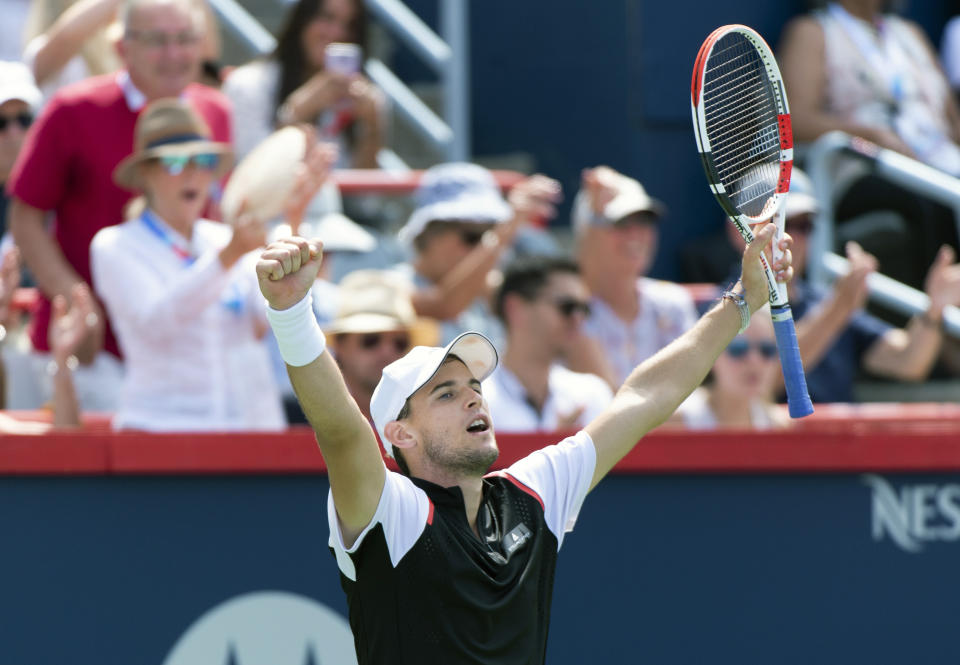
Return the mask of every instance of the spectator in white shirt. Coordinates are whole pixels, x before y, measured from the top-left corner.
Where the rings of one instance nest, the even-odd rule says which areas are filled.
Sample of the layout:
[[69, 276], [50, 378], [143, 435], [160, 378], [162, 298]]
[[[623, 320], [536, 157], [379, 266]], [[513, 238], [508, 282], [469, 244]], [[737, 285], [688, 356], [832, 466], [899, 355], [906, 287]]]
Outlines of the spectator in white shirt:
[[190, 107], [176, 99], [162, 99], [149, 105], [137, 120], [134, 153], [119, 164], [113, 174], [118, 185], [143, 193], [143, 210], [122, 224], [101, 229], [92, 241], [91, 256], [94, 283], [117, 333], [126, 363], [121, 402], [114, 419], [115, 428], [172, 431], [263, 429], [278, 430], [285, 426], [279, 396], [266, 349], [260, 340], [266, 329], [263, 300], [259, 293], [252, 265], [243, 256], [265, 243], [265, 226], [243, 214], [234, 228], [200, 218], [211, 184], [231, 167], [233, 158], [229, 145], [212, 141], [208, 127]]
[[593, 374], [573, 372], [560, 363], [577, 346], [590, 343], [583, 335], [583, 324], [590, 311], [589, 294], [574, 262], [568, 258], [539, 256], [523, 258], [509, 265], [504, 272], [503, 281], [495, 296], [495, 309], [506, 330], [507, 342], [500, 366], [481, 386], [498, 432], [526, 432], [577, 429], [586, 425], [608, 406], [614, 395], [604, 380]]
[[569, 366], [601, 373], [611, 386], [619, 387], [635, 366], [644, 361], [694, 325], [698, 317], [692, 298], [684, 288], [672, 283], [645, 277], [656, 255], [658, 239], [658, 224], [664, 205], [649, 196], [640, 183], [609, 168], [601, 166], [584, 171], [581, 190], [574, 201], [572, 218], [581, 272], [591, 294], [591, 314], [585, 325], [586, 332], [604, 351], [607, 367], [599, 370], [594, 358], [572, 359]]

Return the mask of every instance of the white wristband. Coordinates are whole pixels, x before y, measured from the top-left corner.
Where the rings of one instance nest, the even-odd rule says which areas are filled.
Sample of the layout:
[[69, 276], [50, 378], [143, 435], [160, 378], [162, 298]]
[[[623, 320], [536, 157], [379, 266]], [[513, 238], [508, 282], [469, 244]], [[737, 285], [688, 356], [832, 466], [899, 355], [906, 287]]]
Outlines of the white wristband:
[[312, 305], [312, 295], [309, 291], [306, 296], [296, 304], [286, 310], [276, 310], [267, 306], [266, 315], [276, 338], [282, 358], [287, 365], [301, 367], [310, 364], [325, 351], [325, 337], [314, 316]]

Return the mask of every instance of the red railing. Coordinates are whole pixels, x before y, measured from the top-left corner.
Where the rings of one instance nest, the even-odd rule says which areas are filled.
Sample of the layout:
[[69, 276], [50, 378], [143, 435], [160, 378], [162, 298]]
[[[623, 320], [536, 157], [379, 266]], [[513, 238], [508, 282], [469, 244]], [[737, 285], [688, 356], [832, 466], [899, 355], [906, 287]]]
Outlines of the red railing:
[[[412, 170], [408, 172], [397, 173], [373, 169], [342, 169], [334, 171], [331, 178], [338, 186], [342, 194], [347, 195], [368, 194], [372, 193], [394, 195], [403, 195], [412, 193], [418, 186], [424, 172], [420, 170]], [[497, 183], [505, 192], [527, 176], [519, 172], [504, 170], [494, 170], [490, 172]]]
[[[647, 435], [616, 467], [618, 473], [667, 473], [913, 471], [960, 470], [960, 404], [824, 405], [818, 405], [816, 414], [783, 432], [727, 431], [701, 432], [662, 428]], [[282, 433], [151, 434], [111, 431], [106, 416], [87, 416], [83, 429], [54, 431], [44, 435], [0, 435], [0, 474], [121, 474], [318, 473], [326, 470], [310, 428], [297, 426]], [[536, 449], [560, 440], [563, 434], [498, 435], [501, 453], [497, 466], [505, 466]], [[43, 418], [45, 414], [17, 414], [25, 418]]]

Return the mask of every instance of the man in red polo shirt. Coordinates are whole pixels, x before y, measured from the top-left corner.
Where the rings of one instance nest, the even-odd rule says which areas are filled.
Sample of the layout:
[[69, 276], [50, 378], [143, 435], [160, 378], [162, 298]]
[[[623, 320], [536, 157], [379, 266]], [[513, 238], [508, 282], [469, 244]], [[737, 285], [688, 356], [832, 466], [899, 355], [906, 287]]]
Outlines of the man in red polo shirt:
[[[44, 296], [33, 314], [31, 336], [35, 350], [42, 354], [50, 350], [47, 341], [51, 298], [61, 294], [69, 298], [72, 287], [79, 282], [90, 283], [89, 245], [97, 230], [123, 221], [123, 208], [133, 195], [114, 184], [111, 175], [117, 164], [132, 151], [135, 120], [147, 102], [164, 97], [185, 97], [205, 119], [217, 141], [230, 142], [230, 110], [228, 100], [216, 90], [193, 83], [199, 71], [204, 17], [201, 8], [190, 0], [127, 0], [120, 15], [125, 30], [117, 48], [126, 67], [123, 71], [86, 80], [61, 90], [52, 98], [29, 132], [7, 187], [11, 198], [9, 225], [24, 260]], [[77, 383], [82, 405], [87, 409], [112, 410], [121, 369], [120, 352], [101, 308], [98, 315], [89, 317], [90, 335], [77, 355], [91, 380], [87, 391], [83, 369], [77, 373]]]

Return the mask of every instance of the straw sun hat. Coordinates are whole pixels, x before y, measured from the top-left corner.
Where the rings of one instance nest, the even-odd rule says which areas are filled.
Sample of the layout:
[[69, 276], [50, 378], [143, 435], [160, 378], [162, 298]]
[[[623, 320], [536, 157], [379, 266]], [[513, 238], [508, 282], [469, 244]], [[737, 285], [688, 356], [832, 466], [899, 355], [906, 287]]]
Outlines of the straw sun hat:
[[233, 154], [229, 145], [211, 140], [211, 132], [200, 116], [184, 103], [176, 99], [161, 99], [148, 105], [138, 118], [135, 129], [134, 152], [119, 163], [113, 173], [114, 182], [124, 188], [138, 191], [143, 189], [140, 165], [150, 159], [165, 156], [186, 156], [212, 153], [221, 156], [214, 177], [221, 178], [233, 165]]

